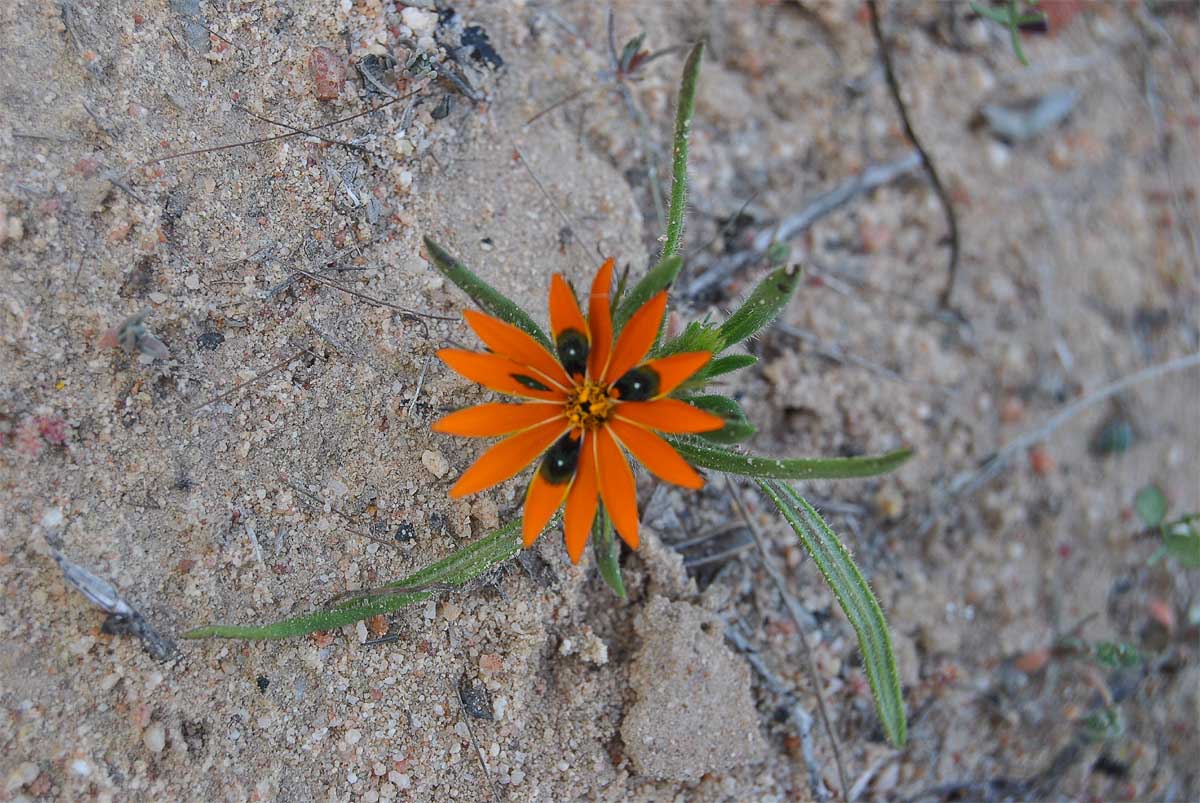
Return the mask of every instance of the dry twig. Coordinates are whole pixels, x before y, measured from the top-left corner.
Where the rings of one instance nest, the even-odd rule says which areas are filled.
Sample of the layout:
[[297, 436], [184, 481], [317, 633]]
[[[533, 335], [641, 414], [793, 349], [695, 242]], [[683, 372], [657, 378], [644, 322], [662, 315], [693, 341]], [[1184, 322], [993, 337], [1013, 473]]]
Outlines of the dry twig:
[[912, 151], [893, 161], [869, 166], [859, 174], [815, 198], [801, 210], [762, 230], [755, 236], [749, 249], [737, 252], [715, 262], [689, 284], [686, 295], [696, 298], [742, 268], [764, 257], [772, 243], [787, 241], [800, 235], [819, 220], [845, 205], [858, 196], [896, 180], [916, 170], [921, 165], [920, 152]]
[[906, 135], [920, 155], [926, 172], [943, 208], [949, 230], [950, 250], [946, 281], [939, 295], [938, 303], [941, 308], [948, 309], [958, 270], [960, 245], [957, 217], [949, 196], [943, 185], [932, 158], [921, 143], [914, 130], [905, 104], [903, 100], [892, 62], [890, 49], [883, 35], [877, 0], [867, 0], [872, 30], [878, 47], [888, 87], [900, 117]]
[[727, 475], [725, 480], [728, 491], [740, 516], [744, 519], [760, 553], [760, 559], [772, 583], [783, 600], [800, 638], [808, 675], [818, 702], [818, 712], [832, 748], [843, 799], [849, 801], [848, 794], [850, 788], [841, 755], [840, 745], [829, 718], [822, 691], [819, 677], [805, 631], [806, 625], [812, 622], [812, 617], [789, 592], [778, 570], [767, 553], [762, 533], [744, 505], [737, 488]]

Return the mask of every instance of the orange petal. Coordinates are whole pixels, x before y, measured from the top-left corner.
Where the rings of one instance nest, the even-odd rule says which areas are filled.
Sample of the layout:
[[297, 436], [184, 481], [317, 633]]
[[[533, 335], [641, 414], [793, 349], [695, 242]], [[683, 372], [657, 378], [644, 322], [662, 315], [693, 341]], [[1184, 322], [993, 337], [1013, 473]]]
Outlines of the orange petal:
[[514, 476], [535, 459], [569, 428], [564, 420], [555, 419], [506, 438], [484, 452], [463, 474], [449, 492], [450, 497], [459, 498], [488, 488]]
[[608, 421], [607, 427], [626, 449], [652, 473], [665, 481], [688, 488], [698, 489], [704, 486], [704, 480], [674, 449], [667, 441], [650, 431], [639, 426], [617, 419]]
[[547, 379], [566, 389], [570, 384], [559, 362], [541, 345], [529, 335], [517, 327], [493, 317], [473, 310], [465, 310], [463, 314], [468, 323], [478, 336], [493, 352], [534, 369]]
[[638, 309], [630, 318], [621, 332], [613, 351], [603, 382], [610, 383], [618, 379], [628, 371], [643, 361], [653, 345], [661, 325], [667, 303], [667, 291], [660, 292]]
[[433, 424], [431, 428], [437, 432], [466, 437], [492, 437], [514, 433], [563, 415], [563, 406], [555, 403], [530, 402], [526, 403], [488, 403], [450, 413]]
[[589, 537], [598, 505], [597, 492], [597, 479], [595, 449], [596, 439], [594, 435], [585, 433], [576, 474], [567, 496], [564, 520], [564, 531], [565, 543], [569, 558], [573, 564], [578, 564]]
[[650, 402], [623, 402], [618, 405], [615, 412], [616, 416], [652, 429], [670, 433], [693, 433], [719, 430], [725, 425], [724, 419], [680, 400], [667, 398], [661, 398]]
[[523, 512], [523, 539], [524, 547], [528, 548], [534, 543], [563, 502], [570, 486], [569, 481], [555, 485], [546, 480], [541, 471], [537, 470], [528, 487]]
[[552, 338], [556, 342], [561, 332], [571, 329], [579, 331], [586, 336], [591, 336], [585, 319], [572, 290], [560, 273], [552, 275], [549, 299], [549, 304]]
[[[464, 377], [501, 393], [543, 400], [565, 400], [565, 392], [548, 384], [546, 380], [528, 367], [494, 354], [474, 352], [458, 349], [440, 349], [437, 354], [449, 367]], [[523, 377], [528, 381], [542, 384], [543, 389], [538, 389], [518, 381], [517, 376]]]
[[711, 359], [711, 353], [706, 351], [676, 354], [650, 361], [645, 364], [658, 374], [659, 380], [658, 398], [666, 396], [700, 369]]
[[598, 378], [603, 376], [608, 363], [612, 345], [612, 327], [610, 303], [612, 275], [614, 260], [610, 257], [601, 267], [594, 278], [589, 297], [588, 312], [588, 322], [591, 342], [588, 367], [590, 377]]
[[624, 454], [611, 433], [605, 427], [596, 430], [596, 449], [600, 495], [619, 535], [631, 548], [636, 549], [639, 542], [638, 528], [639, 522], [635, 480]]

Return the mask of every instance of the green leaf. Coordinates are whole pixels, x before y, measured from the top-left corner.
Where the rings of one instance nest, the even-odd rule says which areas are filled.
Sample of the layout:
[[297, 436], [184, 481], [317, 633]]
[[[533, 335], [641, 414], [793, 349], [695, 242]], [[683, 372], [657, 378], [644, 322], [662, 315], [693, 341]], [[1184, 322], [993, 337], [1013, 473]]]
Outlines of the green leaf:
[[1135, 511], [1138, 517], [1147, 528], [1157, 528], [1165, 518], [1167, 507], [1167, 501], [1162, 491], [1156, 486], [1152, 484], [1139, 489], [1135, 497]]
[[1004, 11], [985, 6], [973, 0], [969, 2], [970, 7], [979, 15], [993, 21], [1007, 26], [1009, 21], [1009, 16], [1006, 10]]
[[738, 402], [731, 398], [721, 395], [705, 395], [684, 398], [683, 400], [701, 409], [722, 417], [726, 423], [722, 429], [710, 432], [700, 433], [699, 437], [715, 443], [730, 444], [745, 440], [755, 433], [756, 429], [750, 422]]
[[719, 328], [723, 349], [749, 338], [773, 321], [784, 308], [796, 290], [802, 273], [796, 264], [776, 269], [756, 287], [749, 297]]
[[645, 38], [645, 33], [641, 33], [626, 42], [619, 60], [619, 65], [622, 71], [627, 73], [630, 69], [636, 57], [640, 51]]
[[857, 635], [864, 667], [873, 692], [876, 708], [885, 733], [894, 747], [902, 747], [906, 740], [906, 716], [901, 687], [888, 626], [878, 602], [846, 548], [813, 507], [789, 485], [783, 482], [758, 480], [758, 484], [771, 499], [797, 535], [836, 597]]
[[614, 332], [619, 332], [634, 313], [659, 292], [668, 288], [677, 276], [683, 264], [682, 257], [674, 255], [663, 259], [656, 265], [630, 290], [617, 307], [613, 317]]
[[721, 350], [721, 340], [718, 328], [705, 322], [692, 321], [679, 336], [658, 347], [653, 353], [656, 358], [678, 353], [697, 351], [709, 351], [715, 353]]
[[518, 553], [522, 545], [519, 519], [453, 553], [446, 558], [392, 584], [366, 592], [361, 596], [330, 608], [264, 625], [213, 625], [196, 628], [181, 635], [185, 639], [228, 638], [251, 640], [283, 639], [336, 628], [381, 614], [385, 614], [424, 600], [447, 586], [460, 587]]
[[1195, 568], [1200, 567], [1200, 533], [1196, 528], [1196, 523], [1200, 521], [1200, 515], [1192, 514], [1183, 517], [1162, 527], [1163, 549], [1181, 565], [1186, 568]]
[[683, 230], [686, 205], [688, 146], [695, 104], [695, 96], [704, 47], [702, 40], [691, 49], [684, 66], [677, 107], [673, 143], [673, 176], [666, 235], [662, 256], [666, 258], [678, 253]]
[[859, 478], [880, 475], [894, 470], [910, 458], [914, 452], [910, 449], [901, 449], [878, 456], [864, 457], [800, 459], [794, 458], [777, 458], [743, 454], [694, 440], [677, 437], [670, 441], [683, 458], [695, 466], [755, 478], [799, 480]]
[[528, 313], [488, 284], [429, 237], [424, 237], [424, 243], [436, 269], [461, 289], [468, 294], [480, 309], [525, 331], [553, 352], [553, 348], [548, 337]]
[[1098, 662], [1112, 668], [1127, 668], [1141, 663], [1142, 657], [1136, 647], [1125, 643], [1115, 642], [1099, 642], [1093, 646], [1093, 654]]
[[620, 568], [619, 559], [620, 544], [615, 537], [611, 520], [607, 510], [601, 507], [593, 523], [592, 542], [593, 553], [601, 576], [609, 587], [623, 600], [627, 597]]
[[713, 359], [703, 368], [693, 376], [689, 383], [696, 382], [703, 384], [715, 377], [754, 365], [759, 360], [756, 356], [748, 354], [730, 354]]
[[1083, 722], [1083, 734], [1086, 740], [1095, 743], [1100, 743], [1119, 739], [1124, 733], [1124, 722], [1119, 710], [1115, 707], [1105, 707], [1089, 715]]

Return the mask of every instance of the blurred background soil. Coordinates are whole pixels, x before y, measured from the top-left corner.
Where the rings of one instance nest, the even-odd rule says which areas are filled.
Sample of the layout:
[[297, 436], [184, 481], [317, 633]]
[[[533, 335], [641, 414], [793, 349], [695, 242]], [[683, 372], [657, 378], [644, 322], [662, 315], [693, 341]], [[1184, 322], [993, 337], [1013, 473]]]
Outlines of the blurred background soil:
[[[1196, 302], [1200, 283], [1200, 26], [1196, 2], [1049, 2], [1050, 32], [1024, 36], [1022, 67], [1002, 26], [978, 18], [965, 3], [883, 2], [883, 26], [905, 102], [958, 214], [962, 255], [949, 311], [938, 306], [949, 252], [944, 212], [904, 137], [863, 5], [852, 0], [612, 3], [615, 51], [640, 32], [650, 53], [707, 38], [693, 138], [685, 273], [673, 288], [679, 324], [729, 310], [767, 269], [752, 241], [877, 165], [891, 166], [890, 179], [797, 232], [791, 251], [807, 278], [780, 323], [747, 346], [761, 361], [726, 384], [759, 428], [748, 448], [776, 455], [859, 455], [912, 445], [918, 455], [892, 477], [803, 486], [852, 550], [890, 617], [909, 714], [909, 745], [896, 751], [882, 738], [849, 624], [791, 533], [754, 489], [714, 477], [698, 495], [640, 481], [647, 543], [623, 560], [630, 599], [615, 599], [588, 558], [572, 568], [557, 533], [468, 589], [347, 629], [278, 643], [188, 642], [159, 662], [66, 584], [49, 545], [110, 582], [166, 637], [202, 623], [270, 621], [409, 573], [519, 514], [519, 482], [453, 503], [445, 491], [481, 446], [429, 432], [441, 413], [486, 398], [430, 357], [441, 344], [475, 342], [458, 317], [466, 299], [428, 266], [419, 238], [429, 234], [540, 316], [552, 271], [583, 282], [607, 254], [637, 275], [654, 259], [661, 230], [653, 187], [668, 189], [671, 122], [683, 47], [617, 75], [610, 51], [606, 5], [581, 2], [433, 3], [14, 0], [0, 6], [0, 679], [0, 800], [502, 800], [1197, 799], [1200, 581], [1172, 560], [1150, 561], [1160, 542], [1131, 512], [1137, 489], [1155, 483], [1176, 515], [1200, 509], [1200, 382], [1196, 368], [1138, 383], [1064, 420], [1031, 449], [1008, 450], [1002, 471], [979, 474], [983, 461], [1109, 382], [1200, 349]], [[170, 357], [155, 360], [103, 346], [104, 333], [139, 311]], [[1141, 659], [1113, 669], [1092, 656], [1102, 641], [1135, 647]], [[764, 556], [783, 573], [794, 616], [764, 572]], [[268, 137], [274, 140], [165, 160], [164, 156]], [[766, 538], [757, 550], [733, 493]]]

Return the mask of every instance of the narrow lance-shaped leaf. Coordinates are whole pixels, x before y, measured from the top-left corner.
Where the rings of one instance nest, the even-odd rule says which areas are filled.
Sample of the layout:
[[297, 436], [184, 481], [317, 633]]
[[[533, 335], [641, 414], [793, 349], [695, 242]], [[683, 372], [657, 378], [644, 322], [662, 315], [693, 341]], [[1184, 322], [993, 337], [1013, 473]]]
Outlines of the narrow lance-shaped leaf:
[[690, 463], [696, 466], [748, 477], [794, 480], [837, 479], [868, 477], [890, 472], [908, 460], [913, 454], [912, 449], [900, 449], [878, 456], [839, 458], [779, 458], [741, 454], [725, 448], [706, 444], [692, 439], [674, 438], [672, 442], [677, 451]]
[[520, 307], [483, 280], [429, 237], [424, 237], [424, 243], [436, 269], [461, 289], [468, 294], [480, 309], [525, 331], [553, 352], [553, 349], [547, 336], [535, 321]]
[[895, 747], [903, 746], [906, 739], [906, 717], [902, 693], [889, 631], [882, 611], [872, 591], [855, 564], [849, 552], [812, 506], [797, 492], [786, 483], [759, 480], [758, 484], [771, 499], [795, 532], [833, 592], [856, 633], [863, 662], [873, 693], [877, 711], [885, 733]]
[[521, 548], [520, 521], [515, 521], [456, 552], [446, 558], [392, 584], [366, 592], [360, 597], [330, 608], [264, 625], [213, 625], [192, 629], [181, 636], [187, 639], [214, 638], [230, 638], [250, 640], [283, 639], [336, 628], [381, 614], [385, 614], [424, 600], [444, 586], [461, 586], [517, 554]]
[[659, 292], [668, 288], [677, 276], [683, 264], [682, 258], [678, 254], [665, 258], [649, 270], [643, 278], [622, 298], [613, 315], [614, 330], [618, 332], [636, 311]]
[[620, 546], [615, 536], [611, 520], [607, 510], [601, 507], [593, 524], [592, 541], [593, 552], [601, 576], [606, 583], [621, 599], [626, 599], [626, 591], [624, 586], [619, 563]]
[[673, 175], [666, 236], [662, 255], [665, 259], [678, 253], [683, 230], [686, 203], [688, 148], [695, 103], [695, 96], [704, 47], [702, 40], [691, 49], [684, 66], [677, 107], [673, 143]]
[[672, 354], [693, 351], [707, 351], [715, 353], [721, 349], [721, 342], [718, 327], [703, 321], [692, 321], [678, 336], [658, 346], [652, 353], [656, 357], [666, 356]]
[[773, 321], [785, 307], [797, 288], [802, 272], [795, 264], [776, 269], [757, 285], [749, 297], [721, 326], [719, 330], [724, 348], [749, 338]]
[[753, 365], [759, 360], [756, 356], [749, 354], [730, 354], [715, 358], [711, 361], [688, 381], [689, 386], [695, 383], [701, 386], [708, 381], [718, 376], [733, 372]]
[[701, 409], [719, 416], [725, 420], [725, 426], [718, 430], [701, 433], [697, 436], [713, 443], [730, 444], [744, 441], [755, 433], [756, 429], [750, 422], [738, 402], [726, 396], [713, 395], [686, 397], [683, 400]]

